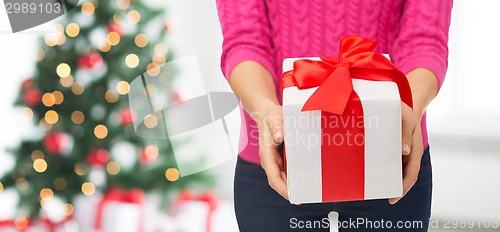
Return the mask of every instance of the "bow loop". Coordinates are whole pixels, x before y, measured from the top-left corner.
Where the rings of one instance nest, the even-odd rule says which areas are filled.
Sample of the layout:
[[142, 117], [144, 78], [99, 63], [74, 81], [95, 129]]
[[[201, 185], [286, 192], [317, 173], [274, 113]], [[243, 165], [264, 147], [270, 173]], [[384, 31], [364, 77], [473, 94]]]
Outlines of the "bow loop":
[[397, 84], [401, 99], [404, 103], [413, 108], [413, 103], [411, 91], [408, 81], [405, 75], [394, 66], [394, 64], [381, 54], [374, 52], [377, 42], [373, 40], [357, 36], [347, 36], [341, 38], [340, 51], [338, 57], [320, 57], [321, 61], [316, 61], [304, 59], [295, 61], [293, 65], [293, 70], [284, 73], [282, 79], [282, 88], [294, 86], [300, 89], [305, 89], [319, 86], [302, 107], [302, 111], [313, 110], [320, 110], [339, 115], [343, 114], [349, 102], [356, 100], [352, 84], [352, 78], [362, 79], [374, 81], [391, 81]]

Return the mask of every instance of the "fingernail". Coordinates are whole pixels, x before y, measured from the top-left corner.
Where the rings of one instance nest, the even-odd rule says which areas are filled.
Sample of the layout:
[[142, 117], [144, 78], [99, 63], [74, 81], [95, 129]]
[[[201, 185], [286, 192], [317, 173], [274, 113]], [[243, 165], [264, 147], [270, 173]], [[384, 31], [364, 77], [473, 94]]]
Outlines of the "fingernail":
[[274, 140], [276, 141], [280, 141], [282, 137], [281, 132], [276, 132], [274, 136]]
[[404, 154], [409, 154], [410, 152], [410, 148], [408, 144], [404, 144], [403, 147], [403, 151], [406, 153]]

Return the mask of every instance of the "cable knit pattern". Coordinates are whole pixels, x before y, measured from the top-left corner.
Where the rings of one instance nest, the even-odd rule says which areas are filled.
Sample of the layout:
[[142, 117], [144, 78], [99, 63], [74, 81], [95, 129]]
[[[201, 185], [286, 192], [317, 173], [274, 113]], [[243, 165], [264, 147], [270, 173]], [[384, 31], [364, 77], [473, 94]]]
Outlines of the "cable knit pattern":
[[[359, 35], [379, 41], [377, 51], [390, 54], [394, 64], [406, 73], [421, 66], [430, 70], [438, 77], [439, 88], [442, 85], [448, 65], [448, 34], [452, 4], [452, 0], [286, 0], [217, 0], [217, 7], [224, 38], [221, 64], [224, 75], [229, 79], [231, 72], [236, 65], [246, 60], [254, 60], [264, 66], [274, 77], [278, 97], [281, 102], [281, 91], [279, 86], [282, 70], [282, 60], [288, 57], [303, 57], [337, 55], [339, 38], [344, 35]], [[247, 128], [242, 135], [248, 137], [248, 146], [239, 154], [245, 159], [259, 164], [258, 143], [255, 124], [246, 112], [241, 115], [247, 119], [243, 126]], [[427, 144], [427, 135], [424, 118], [422, 125], [425, 146]]]

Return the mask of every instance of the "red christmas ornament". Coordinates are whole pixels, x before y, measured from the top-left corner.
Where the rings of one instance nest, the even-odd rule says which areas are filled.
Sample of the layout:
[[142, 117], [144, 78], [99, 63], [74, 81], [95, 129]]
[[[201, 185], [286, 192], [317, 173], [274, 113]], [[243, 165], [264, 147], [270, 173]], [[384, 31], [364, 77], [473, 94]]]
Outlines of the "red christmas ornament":
[[139, 162], [144, 165], [148, 165], [153, 163], [156, 161], [159, 154], [159, 150], [157, 146], [155, 145], [149, 145], [140, 150], [139, 157]]
[[78, 60], [78, 66], [81, 68], [88, 69], [92, 69], [100, 67], [103, 63], [103, 60], [100, 54], [96, 53], [90, 53], [92, 54], [88, 54], [80, 56]]
[[123, 29], [121, 25], [117, 23], [113, 22], [108, 25], [108, 33], [111, 32], [116, 32], [121, 38], [123, 35]]
[[29, 106], [35, 106], [39, 104], [40, 104], [41, 100], [42, 94], [40, 90], [34, 87], [30, 87], [24, 91], [22, 95], [23, 103]]
[[51, 132], [45, 137], [43, 141], [44, 150], [52, 154], [59, 155], [63, 153], [68, 150], [69, 146], [70, 146], [71, 140], [68, 135], [62, 132]]
[[120, 110], [119, 115], [120, 124], [123, 126], [127, 126], [132, 124], [133, 122], [133, 115], [132, 111], [128, 108], [123, 108], [125, 109]]
[[97, 166], [101, 167], [106, 165], [109, 162], [110, 158], [109, 152], [105, 149], [101, 148], [99, 149], [94, 149], [89, 152], [87, 156], [87, 161], [90, 166]]

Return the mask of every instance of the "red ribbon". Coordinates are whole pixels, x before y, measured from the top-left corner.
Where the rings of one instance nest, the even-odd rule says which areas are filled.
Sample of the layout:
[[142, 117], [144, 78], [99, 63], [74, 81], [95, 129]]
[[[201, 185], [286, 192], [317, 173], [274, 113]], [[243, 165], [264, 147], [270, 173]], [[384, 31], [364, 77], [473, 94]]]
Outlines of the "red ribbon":
[[23, 232], [27, 230], [32, 224], [32, 221], [30, 219], [26, 219], [27, 221], [27, 227], [25, 228], [17, 228], [16, 221], [15, 219], [9, 219], [5, 220], [0, 220], [0, 231], [2, 231], [1, 228], [8, 227], [15, 227], [19, 232]]
[[103, 212], [106, 204], [110, 202], [115, 202], [134, 203], [140, 206], [140, 211], [139, 226], [138, 231], [141, 232], [143, 231], [144, 221], [144, 205], [145, 199], [144, 192], [139, 189], [132, 189], [128, 191], [125, 191], [117, 187], [112, 187], [103, 197], [99, 203], [96, 216], [95, 227], [97, 229], [102, 229]]
[[[295, 61], [293, 65], [293, 70], [285, 72], [282, 77], [281, 85], [283, 89], [288, 87], [295, 86], [299, 89], [318, 87], [304, 104], [302, 111], [321, 110], [322, 144], [321, 148], [322, 176], [323, 185], [322, 194], [324, 202], [335, 201], [358, 200], [364, 199], [364, 129], [357, 126], [359, 121], [363, 120], [363, 108], [358, 95], [353, 89], [352, 78], [374, 81], [390, 81], [397, 84], [401, 100], [409, 106], [413, 107], [411, 89], [406, 76], [394, 66], [394, 64], [381, 54], [373, 51], [378, 42], [358, 36], [346, 36], [341, 38], [339, 55], [335, 57], [320, 57], [321, 61], [316, 61], [304, 59]], [[362, 135], [363, 141], [350, 141], [354, 143], [338, 145], [335, 136], [340, 135], [346, 136], [349, 132], [352, 135]], [[327, 125], [333, 120], [344, 122], [354, 121], [337, 128], [333, 128]]]
[[180, 204], [181, 205], [186, 202], [191, 201], [201, 201], [207, 203], [209, 207], [209, 211], [207, 216], [206, 219], [206, 223], [205, 232], [211, 232], [212, 230], [212, 224], [213, 214], [215, 210], [218, 206], [219, 205], [219, 201], [215, 194], [211, 193], [212, 192], [207, 192], [199, 196], [195, 196], [192, 192], [186, 190], [181, 192], [178, 198], [175, 203], [176, 207], [173, 208], [178, 208]]

